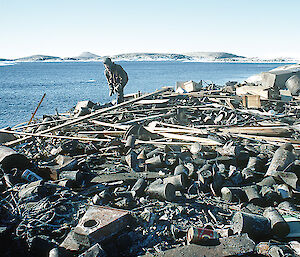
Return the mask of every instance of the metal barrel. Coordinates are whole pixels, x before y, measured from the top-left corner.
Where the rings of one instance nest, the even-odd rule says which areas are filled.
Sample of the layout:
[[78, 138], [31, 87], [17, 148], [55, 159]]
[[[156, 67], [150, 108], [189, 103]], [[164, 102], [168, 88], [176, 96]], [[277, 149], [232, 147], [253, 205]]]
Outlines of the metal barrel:
[[183, 190], [186, 186], [187, 182], [186, 180], [186, 176], [182, 174], [179, 175], [173, 176], [172, 176], [165, 178], [164, 178], [163, 182], [164, 184], [171, 183], [173, 186], [174, 184], [175, 190]]
[[60, 253], [58, 248], [54, 248], [50, 250], [49, 253], [49, 257], [60, 257]]
[[241, 173], [242, 176], [245, 181], [252, 181], [256, 178], [255, 177], [253, 170], [249, 168], [244, 168]]
[[273, 201], [279, 201], [280, 199], [279, 195], [272, 187], [268, 186], [263, 186], [260, 191], [261, 196], [262, 194], [263, 199], [265, 199], [267, 203], [271, 204], [275, 202]]
[[149, 196], [157, 199], [162, 200], [172, 201], [175, 197], [175, 186], [170, 183], [164, 184], [160, 184], [156, 183], [158, 184], [150, 185], [146, 191]]
[[251, 186], [244, 187], [244, 190], [247, 196], [249, 203], [252, 203], [257, 205], [261, 205], [263, 203], [263, 199], [260, 197], [257, 186], [255, 185]]
[[270, 207], [264, 210], [263, 216], [269, 219], [271, 222], [272, 233], [276, 236], [281, 238], [284, 237], [289, 234], [290, 230], [289, 226], [287, 223], [280, 214], [274, 207]]
[[276, 191], [280, 194], [281, 198], [285, 200], [293, 198], [292, 197], [292, 193], [289, 188], [286, 184], [280, 184], [282, 185], [278, 185], [276, 188]]
[[236, 212], [233, 217], [232, 219], [233, 229], [234, 233], [248, 233], [249, 237], [254, 240], [265, 239], [271, 235], [271, 224], [269, 220], [263, 216], [259, 215], [246, 213], [242, 212]]
[[276, 184], [277, 184], [275, 180], [272, 176], [268, 176], [270, 177], [266, 177], [263, 179], [258, 183], [256, 184], [260, 186], [262, 186], [260, 187], [266, 186], [270, 187]]
[[151, 167], [152, 168], [158, 168], [163, 166], [164, 165], [163, 158], [161, 154], [154, 156], [149, 159], [146, 159], [145, 163]]
[[61, 171], [59, 174], [59, 179], [64, 179], [71, 180], [81, 183], [83, 180], [83, 176], [82, 172], [78, 171]]
[[296, 211], [296, 209], [295, 205], [288, 201], [285, 201], [281, 202], [279, 205], [278, 203], [278, 208], [289, 211]]
[[299, 95], [300, 91], [300, 77], [296, 75], [294, 75], [290, 77], [285, 83], [286, 87], [288, 88], [292, 95]]
[[137, 138], [133, 135], [129, 135], [131, 136], [128, 136], [125, 146], [126, 149], [134, 148], [136, 139]]
[[139, 196], [143, 194], [147, 186], [146, 182], [144, 178], [139, 178], [136, 182], [131, 189], [131, 191], [135, 192], [137, 196]]
[[5, 171], [9, 171], [13, 168], [17, 168], [23, 170], [30, 167], [30, 162], [27, 158], [27, 157], [23, 155], [18, 153], [12, 149], [8, 147], [4, 146], [0, 146], [0, 162], [2, 165], [2, 169]]
[[276, 176], [279, 170], [280, 171], [288, 171], [292, 168], [291, 164], [295, 161], [295, 156], [293, 152], [294, 146], [290, 143], [286, 143], [282, 145], [275, 151], [275, 152], [272, 158], [271, 162], [265, 175], [266, 176]]
[[160, 154], [161, 153], [161, 149], [157, 148], [155, 149], [150, 152], [146, 154], [147, 159], [149, 159], [155, 156]]
[[183, 174], [187, 176], [188, 176], [189, 172], [188, 168], [183, 165], [184, 164], [180, 164], [176, 166], [174, 170], [174, 175], [178, 175]]
[[229, 202], [242, 201], [246, 201], [247, 197], [244, 191], [240, 188], [234, 187], [236, 188], [226, 187], [222, 187], [221, 192], [222, 199]]
[[60, 186], [70, 188], [76, 187], [77, 185], [76, 181], [67, 179], [65, 179], [58, 182], [59, 187]]
[[203, 152], [203, 146], [198, 142], [193, 143], [190, 147], [190, 151], [193, 155], [197, 155], [201, 153], [202, 150]]

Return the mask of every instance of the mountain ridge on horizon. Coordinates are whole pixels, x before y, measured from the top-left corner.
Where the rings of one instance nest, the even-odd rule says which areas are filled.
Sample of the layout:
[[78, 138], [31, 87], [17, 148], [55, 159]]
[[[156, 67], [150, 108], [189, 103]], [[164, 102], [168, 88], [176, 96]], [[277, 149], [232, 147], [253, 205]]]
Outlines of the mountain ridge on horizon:
[[[248, 61], [256, 61], [260, 59], [256, 57], [251, 58], [230, 53], [226, 52], [200, 52], [174, 53], [147, 53], [143, 52], [131, 53], [126, 53], [114, 55], [105, 55], [101, 56], [87, 51], [88, 52], [82, 52], [80, 55], [72, 57], [60, 57], [56, 56], [46, 55], [37, 54], [25, 57], [10, 59], [4, 58], [0, 58], [0, 61], [13, 61], [24, 62], [47, 61], [91, 61], [102, 60], [107, 57], [111, 58], [118, 61], [183, 61]], [[266, 59], [263, 60], [270, 60], [282, 62], [287, 61], [296, 60], [296, 59], [285, 57], [280, 58]]]

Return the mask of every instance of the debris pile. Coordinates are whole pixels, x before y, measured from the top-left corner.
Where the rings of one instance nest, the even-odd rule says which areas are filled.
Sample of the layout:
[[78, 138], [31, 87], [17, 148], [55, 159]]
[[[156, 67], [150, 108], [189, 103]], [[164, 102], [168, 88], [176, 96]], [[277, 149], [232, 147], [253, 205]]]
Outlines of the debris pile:
[[1, 196], [0, 221], [0, 236], [6, 247], [2, 249], [4, 256], [152, 256], [230, 256], [234, 255], [297, 256], [300, 251], [300, 215], [298, 208], [300, 192], [298, 182], [300, 172], [299, 107], [297, 98], [287, 101], [270, 98], [261, 98], [259, 94], [240, 96], [235, 93], [237, 88], [244, 88], [239, 83], [229, 82], [224, 88], [206, 87], [202, 85], [199, 91], [186, 92], [165, 88], [149, 94], [128, 96], [123, 103], [100, 105], [88, 101], [80, 102], [70, 113], [47, 116], [40, 120], [0, 130]]

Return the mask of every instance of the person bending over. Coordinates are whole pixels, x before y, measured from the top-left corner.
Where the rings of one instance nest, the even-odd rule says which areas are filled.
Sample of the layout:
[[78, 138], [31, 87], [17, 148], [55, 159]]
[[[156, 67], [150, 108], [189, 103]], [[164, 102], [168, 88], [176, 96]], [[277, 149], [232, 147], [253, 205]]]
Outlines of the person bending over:
[[113, 94], [117, 94], [117, 104], [122, 103], [124, 100], [124, 94], [123, 90], [128, 81], [128, 76], [124, 69], [119, 65], [112, 62], [110, 58], [105, 58], [104, 62], [103, 63], [105, 67], [105, 74], [109, 87], [109, 96], [112, 96]]

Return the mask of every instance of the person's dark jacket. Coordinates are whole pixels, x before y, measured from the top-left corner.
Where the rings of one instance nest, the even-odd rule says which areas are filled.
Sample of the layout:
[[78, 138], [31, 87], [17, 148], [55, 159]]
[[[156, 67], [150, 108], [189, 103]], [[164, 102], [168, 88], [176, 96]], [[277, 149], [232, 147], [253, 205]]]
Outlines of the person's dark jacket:
[[128, 76], [124, 69], [119, 65], [117, 64], [112, 63], [112, 65], [110, 65], [109, 70], [105, 69], [105, 75], [107, 79], [109, 85], [113, 87], [120, 85], [122, 86], [122, 88], [127, 84], [128, 80]]

